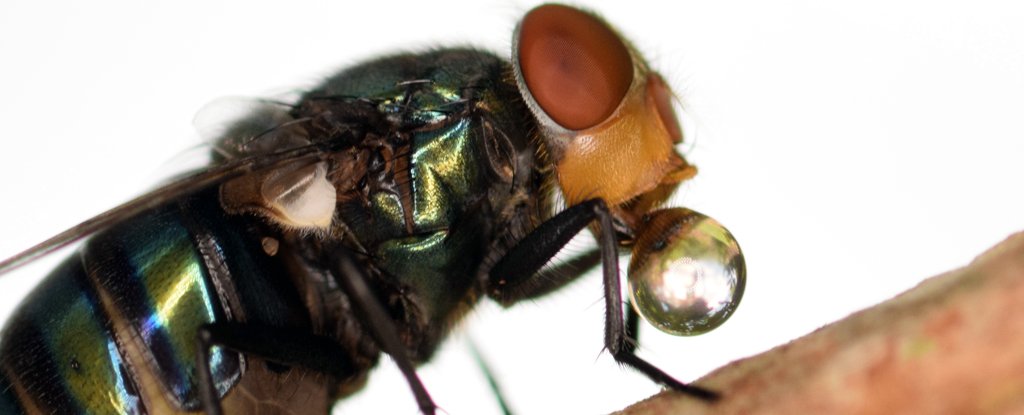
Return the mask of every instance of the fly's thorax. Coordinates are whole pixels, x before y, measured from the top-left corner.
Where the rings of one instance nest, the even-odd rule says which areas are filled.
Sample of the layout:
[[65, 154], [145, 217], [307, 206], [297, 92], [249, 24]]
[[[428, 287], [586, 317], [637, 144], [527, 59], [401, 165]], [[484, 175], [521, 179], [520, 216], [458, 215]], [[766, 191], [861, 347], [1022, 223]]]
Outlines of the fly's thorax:
[[[389, 56], [352, 67], [330, 78], [290, 107], [277, 135], [262, 133], [250, 139], [221, 140], [232, 143], [241, 142], [258, 152], [280, 151], [279, 146], [324, 146], [317, 159], [300, 161], [240, 177], [220, 187], [221, 204], [231, 213], [256, 213], [303, 241], [340, 237], [349, 248], [368, 260], [363, 266], [373, 272], [371, 282], [409, 340], [414, 357], [427, 359], [451, 326], [479, 299], [477, 275], [483, 261], [497, 249], [511, 243], [496, 236], [527, 233], [536, 224], [541, 176], [535, 162], [537, 150], [529, 138], [534, 123], [509, 76], [509, 62], [489, 53], [466, 49], [445, 49], [422, 54]], [[259, 131], [258, 126], [234, 131]], [[256, 120], [250, 123], [267, 127]]]
[[527, 137], [532, 121], [508, 75], [508, 62], [489, 53], [468, 49], [447, 49], [416, 55], [399, 55], [381, 58], [348, 69], [332, 77], [291, 106], [261, 102], [250, 115], [223, 129], [215, 147], [217, 161], [255, 157], [315, 145], [325, 148], [314, 158], [307, 157], [245, 175], [221, 185], [221, 199], [226, 210], [233, 213], [255, 213], [286, 229], [325, 235], [338, 220], [353, 229], [369, 223], [368, 232], [352, 231], [378, 240], [445, 229], [483, 195], [496, 206], [515, 191], [491, 192], [491, 187], [534, 187], [534, 147]]

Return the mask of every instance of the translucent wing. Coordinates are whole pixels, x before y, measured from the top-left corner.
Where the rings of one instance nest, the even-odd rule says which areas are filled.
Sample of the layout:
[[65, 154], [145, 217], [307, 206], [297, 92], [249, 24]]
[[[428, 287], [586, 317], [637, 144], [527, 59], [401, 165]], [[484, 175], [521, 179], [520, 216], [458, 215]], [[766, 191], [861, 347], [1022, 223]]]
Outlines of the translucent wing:
[[278, 168], [284, 165], [306, 160], [313, 161], [319, 158], [328, 143], [318, 143], [305, 145], [228, 161], [199, 172], [182, 177], [121, 205], [100, 214], [50, 238], [22, 252], [0, 262], [0, 276], [117, 223], [168, 202], [193, 194], [210, 186], [214, 186], [243, 175]]

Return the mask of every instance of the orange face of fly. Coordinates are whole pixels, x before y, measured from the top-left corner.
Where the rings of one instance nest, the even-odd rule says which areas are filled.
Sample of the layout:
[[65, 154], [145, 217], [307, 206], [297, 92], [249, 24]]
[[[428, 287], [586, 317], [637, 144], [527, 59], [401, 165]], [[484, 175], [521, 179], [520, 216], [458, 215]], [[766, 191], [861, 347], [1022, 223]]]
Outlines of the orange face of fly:
[[536, 7], [525, 16], [516, 31], [513, 59], [517, 81], [527, 103], [540, 123], [542, 138], [556, 170], [558, 183], [569, 205], [599, 197], [631, 223], [630, 216], [639, 216], [668, 197], [679, 182], [693, 176], [696, 172], [673, 147], [683, 139], [672, 105], [673, 94], [660, 76], [651, 70], [635, 50], [598, 17], [569, 7], [549, 4]]

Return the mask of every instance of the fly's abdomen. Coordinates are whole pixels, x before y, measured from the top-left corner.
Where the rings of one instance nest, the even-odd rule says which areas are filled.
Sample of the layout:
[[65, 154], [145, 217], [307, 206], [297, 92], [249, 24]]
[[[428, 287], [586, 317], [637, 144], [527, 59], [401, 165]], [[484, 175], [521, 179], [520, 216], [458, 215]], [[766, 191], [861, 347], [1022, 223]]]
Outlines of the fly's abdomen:
[[[166, 397], [168, 408], [198, 408], [196, 365], [196, 331], [201, 326], [224, 318], [222, 306], [207, 272], [207, 267], [176, 205], [168, 205], [122, 224], [90, 240], [78, 255], [71, 258], [45, 280], [26, 301], [4, 334], [0, 358], [5, 375], [23, 408], [50, 413], [148, 413], [140, 398], [145, 395], [150, 406]], [[211, 366], [219, 392], [223, 393], [237, 381], [241, 373], [242, 363], [238, 354], [215, 349]]]
[[128, 372], [108, 320], [96, 295], [90, 288], [80, 260], [73, 256], [50, 275], [26, 300], [5, 330], [0, 347], [0, 413], [58, 413], [65, 414], [88, 413], [146, 413], [140, 401], [137, 383]]
[[[142, 216], [91, 240], [81, 254], [89, 284], [95, 289], [108, 319], [115, 328], [122, 354], [127, 354], [131, 361], [148, 362], [144, 370], [136, 370], [141, 378], [151, 373], [177, 407], [196, 409], [199, 405], [195, 355], [197, 351], [196, 332], [203, 325], [225, 319], [222, 299], [218, 296], [208, 272], [209, 266], [194, 241], [185, 217], [177, 205], [170, 205], [151, 214]], [[218, 391], [222, 394], [239, 379], [242, 363], [236, 353], [215, 349], [210, 363]]]
[[[159, 207], [97, 235], [37, 287], [11, 319], [0, 338], [0, 412], [84, 414], [164, 413], [200, 410], [197, 370], [197, 330], [204, 325], [227, 321], [248, 321], [263, 324], [308, 329], [308, 318], [281, 265], [260, 250], [251, 219], [227, 216], [219, 207], [215, 192], [209, 191], [188, 200]], [[210, 362], [215, 386], [227, 408], [242, 413], [257, 411], [262, 403], [283, 409], [291, 405], [276, 399], [282, 387], [307, 408], [326, 407], [329, 402], [323, 380], [304, 374], [289, 374], [309, 382], [283, 382], [288, 369], [267, 370], [261, 361], [215, 346]]]

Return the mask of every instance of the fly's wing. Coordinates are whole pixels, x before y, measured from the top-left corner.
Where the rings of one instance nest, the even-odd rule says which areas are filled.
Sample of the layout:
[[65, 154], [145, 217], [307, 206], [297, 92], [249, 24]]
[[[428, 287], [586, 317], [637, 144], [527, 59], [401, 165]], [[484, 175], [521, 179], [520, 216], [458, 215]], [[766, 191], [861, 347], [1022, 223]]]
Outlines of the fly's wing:
[[[330, 123], [327, 127], [339, 137], [349, 127], [360, 124], [365, 116], [376, 112], [376, 103], [366, 98], [343, 96], [322, 96], [314, 98], [304, 97], [298, 107], [273, 101], [231, 98], [216, 101], [202, 110], [195, 121], [197, 129], [213, 149], [213, 166], [180, 178], [81, 223], [22, 252], [0, 262], [0, 276], [113, 225], [168, 202], [196, 193], [211, 186], [216, 186], [243, 176], [248, 178], [228, 188], [229, 202], [225, 209], [241, 212], [255, 206], [258, 213], [265, 213], [291, 228], [326, 227], [334, 213], [335, 189], [327, 180], [327, 155], [351, 144], [352, 140], [309, 140], [305, 127], [324, 123], [321, 117], [330, 116], [332, 112], [351, 113], [344, 121]], [[291, 110], [300, 110], [303, 105], [308, 106], [299, 118], [293, 117]], [[323, 103], [331, 103], [330, 110], [319, 109]]]
[[222, 164], [207, 169], [178, 179], [85, 221], [38, 244], [22, 252], [0, 262], [0, 276], [71, 244], [101, 230], [163, 204], [195, 193], [204, 189], [244, 175], [279, 168], [285, 165], [317, 160], [325, 149], [325, 143], [310, 144], [259, 155], [227, 161]]

